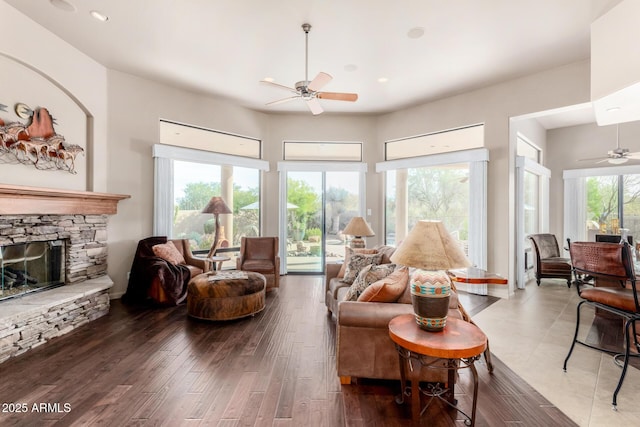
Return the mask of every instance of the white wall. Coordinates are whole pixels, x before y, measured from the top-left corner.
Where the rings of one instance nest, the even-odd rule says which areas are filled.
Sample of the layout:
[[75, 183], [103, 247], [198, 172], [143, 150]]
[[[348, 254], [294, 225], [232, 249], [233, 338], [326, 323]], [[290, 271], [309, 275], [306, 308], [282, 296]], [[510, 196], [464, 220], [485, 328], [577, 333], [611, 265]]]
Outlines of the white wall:
[[[159, 143], [159, 119], [165, 119], [258, 138], [262, 137], [267, 127], [267, 116], [235, 105], [225, 101], [217, 100], [143, 79], [121, 72], [108, 70], [108, 95], [109, 99], [108, 118], [109, 147], [108, 158], [108, 192], [130, 194], [132, 198], [120, 204], [118, 215], [111, 218], [109, 224], [109, 276], [115, 281], [111, 295], [119, 296], [126, 291], [127, 273], [130, 269], [137, 242], [141, 239], [152, 235], [153, 212], [154, 170], [152, 154], [152, 145]], [[271, 222], [271, 218], [267, 215], [266, 220]]]
[[[107, 185], [107, 169], [105, 160], [107, 156], [107, 76], [105, 68], [93, 60], [3, 2], [0, 2], [0, 25], [3, 35], [0, 47], [0, 54], [38, 72], [57, 85], [59, 89], [67, 92], [84, 111], [89, 120], [89, 130], [86, 144], [78, 143], [88, 151], [87, 163], [88, 167], [85, 188], [74, 188], [85, 190], [105, 192]], [[26, 165], [16, 171], [19, 176], [29, 175], [28, 181], [33, 181], [33, 175], [44, 173]], [[25, 82], [19, 79], [15, 81], [0, 81], [0, 98], [6, 86], [19, 86]]]
[[[126, 273], [130, 268], [137, 241], [152, 233], [153, 189], [153, 163], [150, 147], [159, 140], [158, 120], [162, 118], [259, 138], [264, 141], [264, 157], [270, 162], [272, 170], [264, 177], [263, 190], [267, 196], [277, 190], [276, 161], [281, 159], [281, 140], [357, 140], [365, 142], [365, 160], [373, 171], [374, 163], [382, 159], [383, 141], [477, 123], [485, 123], [485, 142], [490, 151], [488, 205], [489, 269], [514, 279], [514, 147], [509, 144], [509, 117], [586, 102], [589, 98], [589, 67], [588, 60], [481, 89], [375, 117], [325, 114], [316, 118], [306, 114], [265, 114], [245, 109], [227, 101], [207, 97], [104, 68], [24, 17], [0, 1], [0, 24], [9, 38], [3, 42], [0, 53], [17, 58], [51, 76], [80, 100], [95, 119], [93, 132], [95, 159], [89, 166], [90, 190], [129, 194], [132, 198], [119, 203], [119, 213], [109, 221], [109, 274], [115, 282], [113, 295], [122, 294], [126, 288]], [[382, 237], [384, 204], [382, 175], [369, 172], [367, 183], [367, 207], [373, 210], [371, 222], [379, 242]], [[278, 211], [276, 198], [267, 197], [263, 220], [265, 234], [277, 234]], [[40, 49], [45, 40], [48, 49]], [[12, 36], [29, 33], [29, 37]]]
[[[490, 151], [490, 160], [488, 170], [488, 269], [508, 277], [511, 291], [515, 280], [515, 185], [514, 174], [515, 144], [509, 145], [509, 117], [586, 102], [589, 98], [589, 63], [584, 61], [498, 84], [493, 86], [425, 104], [385, 115], [378, 119], [378, 140], [380, 144], [387, 140], [479, 123], [485, 123], [485, 145]], [[495, 288], [495, 293], [503, 296], [507, 291], [503, 288]], [[384, 206], [380, 205], [375, 211], [382, 212]]]
[[[604, 167], [611, 167], [609, 163], [605, 162], [599, 164], [594, 161], [579, 161], [579, 159], [588, 159], [606, 156], [607, 151], [615, 149], [616, 143], [616, 125], [600, 126], [593, 124], [589, 124], [555, 129], [547, 131], [547, 160], [546, 165], [552, 172], [550, 187], [556, 190], [550, 192], [550, 230], [558, 236], [564, 236], [563, 221], [563, 209], [564, 185], [562, 176], [564, 170]], [[620, 132], [619, 137], [620, 147], [627, 148], [632, 152], [640, 152], [640, 121], [620, 124]]]

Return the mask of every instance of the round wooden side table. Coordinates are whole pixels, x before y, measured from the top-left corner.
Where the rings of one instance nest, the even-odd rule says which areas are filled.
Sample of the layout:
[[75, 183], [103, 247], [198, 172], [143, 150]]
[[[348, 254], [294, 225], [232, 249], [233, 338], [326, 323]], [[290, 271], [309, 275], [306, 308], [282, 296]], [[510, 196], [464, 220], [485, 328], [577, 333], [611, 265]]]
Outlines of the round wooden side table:
[[[418, 424], [421, 416], [436, 397], [466, 416], [465, 425], [474, 426], [478, 391], [478, 376], [474, 363], [487, 348], [487, 337], [478, 327], [471, 323], [455, 318], [448, 318], [444, 330], [437, 332], [428, 332], [419, 328], [412, 313], [393, 318], [389, 324], [389, 335], [395, 344], [399, 355], [401, 383], [401, 395], [395, 400], [400, 404], [404, 403], [404, 397], [407, 392], [406, 383], [407, 378], [411, 381], [411, 399], [412, 419], [414, 423]], [[454, 397], [455, 378], [456, 370], [469, 368], [472, 374], [474, 384], [472, 410], [470, 416], [459, 408]], [[423, 390], [419, 385], [420, 369], [448, 369], [448, 383], [445, 388], [438, 384], [429, 384]], [[446, 367], [437, 366], [423, 356], [435, 357], [447, 360]], [[431, 397], [424, 408], [420, 408], [420, 398], [421, 394]]]

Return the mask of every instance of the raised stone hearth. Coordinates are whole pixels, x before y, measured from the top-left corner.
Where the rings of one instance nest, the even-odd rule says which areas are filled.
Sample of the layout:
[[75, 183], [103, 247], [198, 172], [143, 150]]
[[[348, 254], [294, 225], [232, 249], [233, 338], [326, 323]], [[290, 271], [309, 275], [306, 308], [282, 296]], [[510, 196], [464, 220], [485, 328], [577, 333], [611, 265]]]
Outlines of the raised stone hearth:
[[63, 240], [66, 246], [65, 273], [65, 285], [0, 301], [0, 363], [44, 343], [52, 338], [66, 333], [109, 312], [109, 289], [113, 284], [107, 273], [107, 228], [108, 216], [117, 213], [117, 202], [130, 196], [124, 195], [0, 185], [0, 246], [40, 241]]
[[67, 333], [76, 328], [100, 317], [108, 313], [110, 304], [108, 290], [114, 283], [105, 275], [99, 278], [87, 280], [80, 283], [60, 287], [39, 293], [5, 301], [0, 304], [0, 363], [10, 358], [43, 344], [50, 339]]

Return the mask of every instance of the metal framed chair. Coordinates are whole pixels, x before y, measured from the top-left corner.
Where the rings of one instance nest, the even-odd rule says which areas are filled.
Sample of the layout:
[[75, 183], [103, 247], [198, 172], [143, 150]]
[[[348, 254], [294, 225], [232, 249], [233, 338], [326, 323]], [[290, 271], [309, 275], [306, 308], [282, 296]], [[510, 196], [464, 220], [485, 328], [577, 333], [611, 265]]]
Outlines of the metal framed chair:
[[[577, 304], [577, 317], [574, 338], [563, 366], [565, 372], [576, 343], [614, 355], [614, 363], [622, 369], [612, 400], [613, 410], [617, 405], [617, 396], [623, 383], [628, 366], [629, 358], [640, 356], [639, 354], [630, 354], [632, 337], [636, 352], [640, 352], [640, 347], [636, 330], [636, 321], [640, 320], [640, 308], [636, 286], [636, 279], [631, 251], [632, 250], [628, 243], [572, 242], [570, 248], [571, 260], [578, 294], [582, 300]], [[586, 304], [618, 316], [624, 319], [624, 353], [610, 350], [578, 339], [580, 320], [580, 308]], [[597, 287], [595, 282], [599, 279], [617, 282], [620, 286], [614, 287]]]

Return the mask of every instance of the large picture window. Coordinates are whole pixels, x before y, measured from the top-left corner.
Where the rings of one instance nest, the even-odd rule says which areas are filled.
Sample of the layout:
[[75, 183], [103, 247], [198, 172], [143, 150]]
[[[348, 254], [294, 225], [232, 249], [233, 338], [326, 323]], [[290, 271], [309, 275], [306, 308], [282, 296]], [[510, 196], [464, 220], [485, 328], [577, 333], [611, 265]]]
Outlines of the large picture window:
[[259, 170], [228, 165], [206, 164], [175, 160], [174, 165], [174, 209], [171, 238], [189, 238], [193, 249], [209, 249], [213, 243], [215, 232], [214, 219], [212, 215], [200, 212], [213, 196], [222, 196], [232, 211], [232, 215], [221, 215], [220, 220], [222, 225], [220, 233], [223, 242], [222, 246], [239, 246], [241, 237], [246, 236], [258, 236], [260, 229], [259, 189], [260, 185]]
[[565, 238], [573, 240], [581, 240], [594, 241], [596, 234], [620, 234], [620, 228], [629, 229], [629, 234], [633, 236], [634, 241], [640, 240], [640, 166], [632, 165], [600, 168], [564, 171], [565, 188], [564, 219]]
[[376, 164], [376, 171], [386, 173], [385, 220], [385, 240], [387, 244], [396, 245], [401, 242], [416, 222], [423, 219], [442, 220], [449, 232], [458, 238], [472, 263], [481, 268], [486, 268], [486, 164], [489, 158], [487, 149], [476, 149], [388, 161]]
[[215, 230], [212, 215], [200, 213], [212, 196], [221, 196], [233, 213], [219, 216], [227, 246], [238, 246], [242, 236], [260, 236], [260, 172], [268, 169], [268, 162], [261, 160], [158, 144], [153, 149], [155, 168], [154, 212], [154, 235], [167, 235], [171, 238], [188, 238], [193, 249], [208, 249], [212, 246]]

